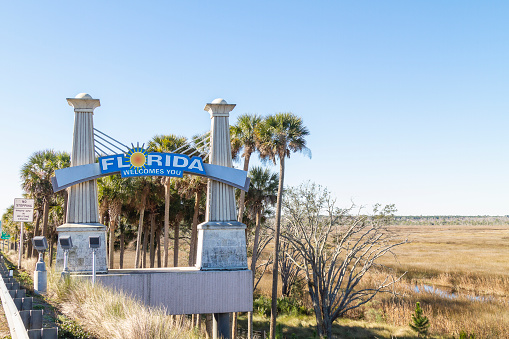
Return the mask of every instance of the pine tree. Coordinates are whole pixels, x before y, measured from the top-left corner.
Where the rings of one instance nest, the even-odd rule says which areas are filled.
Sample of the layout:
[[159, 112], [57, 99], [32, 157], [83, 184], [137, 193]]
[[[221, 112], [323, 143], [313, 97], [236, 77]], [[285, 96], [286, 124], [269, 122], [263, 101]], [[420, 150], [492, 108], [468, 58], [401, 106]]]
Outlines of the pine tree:
[[430, 325], [429, 323], [429, 319], [425, 316], [423, 316], [423, 311], [421, 307], [419, 302], [417, 302], [416, 305], [415, 312], [412, 316], [412, 321], [409, 325], [413, 330], [417, 332], [419, 337], [423, 337], [427, 336], [428, 332], [428, 329]]

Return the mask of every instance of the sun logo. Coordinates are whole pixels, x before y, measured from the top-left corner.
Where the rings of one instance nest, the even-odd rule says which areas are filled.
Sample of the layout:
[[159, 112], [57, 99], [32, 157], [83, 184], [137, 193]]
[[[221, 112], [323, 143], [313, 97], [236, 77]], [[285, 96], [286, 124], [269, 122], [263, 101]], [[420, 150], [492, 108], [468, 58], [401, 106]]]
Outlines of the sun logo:
[[127, 152], [125, 156], [124, 156], [131, 165], [131, 169], [134, 168], [144, 168], [146, 163], [148, 152], [143, 148], [143, 144], [140, 148], [138, 143], [137, 147], [134, 147], [134, 145], [132, 145], [133, 147]]

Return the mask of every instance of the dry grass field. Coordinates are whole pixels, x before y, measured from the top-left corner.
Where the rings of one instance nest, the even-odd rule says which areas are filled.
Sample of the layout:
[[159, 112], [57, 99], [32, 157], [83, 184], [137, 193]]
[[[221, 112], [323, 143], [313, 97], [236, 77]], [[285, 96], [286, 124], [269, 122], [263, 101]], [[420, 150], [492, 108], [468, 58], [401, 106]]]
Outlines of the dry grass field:
[[[390, 230], [410, 239], [411, 243], [396, 248], [394, 256], [387, 255], [380, 263], [392, 268], [398, 273], [407, 273], [396, 288], [397, 296], [379, 294], [374, 301], [350, 313], [346, 319], [339, 319], [334, 333], [340, 338], [406, 338], [417, 337], [408, 326], [417, 301], [419, 301], [431, 323], [430, 332], [434, 338], [458, 338], [460, 332], [475, 333], [476, 338], [509, 338], [509, 225], [449, 225], [445, 226], [429, 225], [413, 225], [411, 226], [392, 226]], [[293, 334], [296, 338], [310, 338], [314, 321], [311, 317], [299, 320], [281, 316], [285, 334], [289, 336]], [[267, 273], [260, 284], [258, 293], [270, 296], [271, 276]], [[268, 319], [257, 318], [258, 329], [268, 329]]]
[[[431, 225], [419, 225], [415, 226], [393, 226], [392, 230], [408, 238], [412, 243], [396, 248], [395, 253], [404, 270], [420, 272], [461, 273], [473, 273], [481, 275], [499, 275], [509, 277], [509, 226], [505, 225], [501, 226], [479, 225], [474, 226], [468, 225], [439, 226]], [[392, 265], [393, 259], [385, 256], [384, 262]]]

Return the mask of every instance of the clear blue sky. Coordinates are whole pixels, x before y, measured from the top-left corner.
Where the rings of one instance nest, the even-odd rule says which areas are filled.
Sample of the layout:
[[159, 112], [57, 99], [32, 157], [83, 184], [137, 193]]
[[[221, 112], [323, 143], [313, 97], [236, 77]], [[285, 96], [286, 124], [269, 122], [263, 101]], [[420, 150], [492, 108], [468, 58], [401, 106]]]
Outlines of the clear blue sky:
[[3, 1], [0, 7], [0, 96], [1, 138], [4, 148], [0, 170], [0, 207], [2, 211], [21, 195], [19, 172], [22, 165], [34, 151], [50, 148], [70, 151], [74, 112], [64, 99], [85, 91], [102, 102], [94, 117], [95, 127], [126, 143], [147, 142], [154, 134], [173, 133], [188, 136], [208, 130], [211, 122], [203, 107], [218, 96], [238, 105], [231, 115], [231, 123], [242, 113], [269, 114], [290, 111], [302, 117], [311, 132], [307, 142], [314, 156], [293, 155], [287, 163], [286, 184], [293, 185], [309, 180], [328, 186], [343, 207], [351, 202], [369, 206], [377, 202], [396, 204], [400, 215], [509, 215], [508, 145], [509, 101], [509, 1], [463, 1], [85, 1]]

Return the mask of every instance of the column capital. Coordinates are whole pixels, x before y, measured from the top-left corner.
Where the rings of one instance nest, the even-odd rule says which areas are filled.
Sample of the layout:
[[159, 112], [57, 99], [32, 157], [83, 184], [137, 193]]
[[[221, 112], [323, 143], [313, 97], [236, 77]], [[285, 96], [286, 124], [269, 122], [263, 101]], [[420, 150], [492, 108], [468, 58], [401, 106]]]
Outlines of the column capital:
[[228, 104], [224, 99], [220, 98], [214, 100], [210, 103], [206, 104], [204, 110], [209, 112], [211, 116], [211, 118], [216, 117], [229, 117], [229, 112], [230, 112], [235, 108], [236, 104]]
[[100, 100], [98, 99], [94, 99], [88, 94], [84, 93], [80, 93], [74, 98], [68, 98], [66, 99], [69, 105], [73, 107], [75, 112], [89, 112], [93, 113], [94, 109], [100, 106]]

